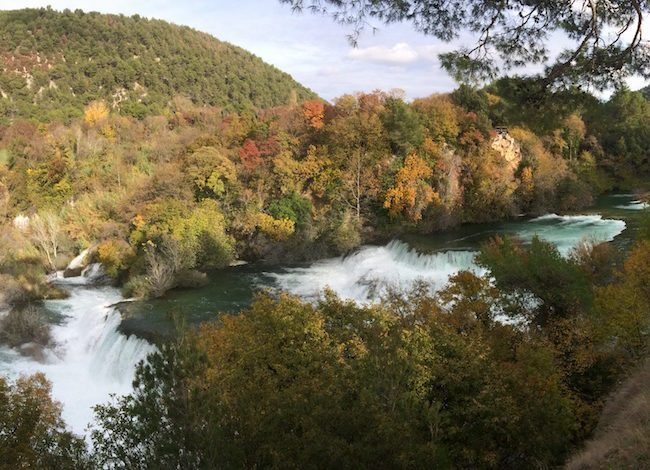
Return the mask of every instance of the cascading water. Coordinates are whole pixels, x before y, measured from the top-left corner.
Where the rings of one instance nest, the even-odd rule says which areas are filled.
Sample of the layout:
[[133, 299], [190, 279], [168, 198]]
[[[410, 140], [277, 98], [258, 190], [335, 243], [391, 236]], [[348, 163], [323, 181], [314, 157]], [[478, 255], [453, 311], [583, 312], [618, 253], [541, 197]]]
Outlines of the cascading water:
[[[474, 263], [475, 251], [441, 251], [430, 254], [421, 254], [401, 241], [393, 241], [384, 247], [366, 246], [350, 256], [319, 261], [306, 268], [290, 268], [278, 273], [269, 273], [278, 288], [306, 298], [315, 298], [326, 288], [330, 288], [341, 297], [361, 302], [376, 300], [388, 287], [407, 288], [419, 280], [429, 283], [435, 290], [445, 285], [450, 276], [462, 270], [471, 270], [479, 274], [485, 273]], [[514, 226], [514, 230], [503, 230], [513, 233], [524, 241], [530, 241], [535, 235], [556, 245], [562, 254], [566, 255], [583, 240], [602, 242], [611, 241], [626, 229], [625, 221], [604, 218], [600, 215], [561, 216], [550, 214]]]
[[617, 206], [615, 207], [619, 209], [632, 210], [642, 210], [650, 208], [649, 204], [643, 201], [639, 200], [635, 200], [626, 204]]
[[449, 251], [431, 254], [421, 254], [410, 248], [405, 242], [393, 241], [382, 247], [365, 247], [355, 253], [343, 258], [330, 259], [317, 262], [306, 268], [291, 268], [282, 273], [271, 274], [280, 288], [306, 298], [315, 298], [326, 286], [335, 291], [341, 297], [361, 302], [371, 301], [379, 296], [389, 287], [405, 288], [420, 280], [430, 283], [435, 288], [440, 288], [445, 284], [450, 276], [459, 271], [466, 269], [479, 271], [473, 260], [475, 253], [468, 251]]
[[517, 232], [517, 236], [525, 241], [530, 241], [535, 235], [557, 246], [559, 251], [565, 256], [582, 241], [605, 242], [611, 241], [626, 229], [626, 224], [623, 220], [606, 219], [601, 215], [584, 215], [562, 216], [554, 214], [548, 214], [529, 221], [526, 228]]
[[93, 418], [92, 407], [109, 400], [111, 394], [123, 395], [130, 392], [135, 366], [155, 349], [146, 341], [132, 337], [128, 338], [117, 331], [121, 316], [110, 306], [122, 300], [119, 290], [111, 287], [96, 287], [86, 284], [99, 269], [89, 267], [85, 277], [58, 279], [54, 282], [64, 284], [71, 294], [67, 299], [46, 301], [46, 308], [63, 316], [60, 324], [52, 326], [53, 347], [45, 351], [44, 360], [40, 362], [7, 349], [0, 349], [0, 373], [14, 377], [20, 374], [43, 372], [52, 383], [52, 396], [63, 404], [63, 418], [75, 433], [82, 434]]

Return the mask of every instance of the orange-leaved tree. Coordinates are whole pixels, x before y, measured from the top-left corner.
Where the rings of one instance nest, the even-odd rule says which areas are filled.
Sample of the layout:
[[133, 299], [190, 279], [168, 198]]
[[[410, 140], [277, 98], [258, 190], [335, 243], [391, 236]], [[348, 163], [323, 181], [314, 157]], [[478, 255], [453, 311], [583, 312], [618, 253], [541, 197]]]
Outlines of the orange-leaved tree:
[[422, 219], [422, 212], [433, 202], [439, 199], [437, 192], [433, 189], [427, 180], [433, 175], [433, 171], [426, 161], [415, 154], [411, 153], [406, 158], [402, 167], [397, 173], [395, 180], [395, 185], [387, 191], [384, 203], [384, 207], [388, 210], [391, 216], [395, 217], [401, 214], [406, 216], [409, 219], [416, 222]]

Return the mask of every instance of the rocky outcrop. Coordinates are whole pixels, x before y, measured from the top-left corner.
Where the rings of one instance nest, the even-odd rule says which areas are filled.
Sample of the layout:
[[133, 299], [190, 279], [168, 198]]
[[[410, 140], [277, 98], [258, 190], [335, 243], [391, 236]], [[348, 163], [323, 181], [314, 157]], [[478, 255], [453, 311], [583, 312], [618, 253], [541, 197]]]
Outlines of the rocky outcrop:
[[89, 266], [93, 256], [94, 248], [88, 248], [84, 250], [68, 264], [67, 268], [64, 270], [63, 275], [64, 278], [75, 277], [81, 276], [82, 272]]
[[513, 174], [521, 162], [521, 150], [519, 145], [513, 137], [507, 132], [499, 132], [492, 141], [491, 148], [500, 154]]

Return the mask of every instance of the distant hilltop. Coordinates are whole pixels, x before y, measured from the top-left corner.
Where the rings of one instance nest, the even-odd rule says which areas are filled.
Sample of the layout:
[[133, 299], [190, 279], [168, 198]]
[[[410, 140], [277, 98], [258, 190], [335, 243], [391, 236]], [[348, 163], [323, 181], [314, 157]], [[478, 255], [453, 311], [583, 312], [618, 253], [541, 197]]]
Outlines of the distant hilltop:
[[5, 121], [15, 118], [34, 118], [40, 120], [66, 120], [81, 114], [84, 106], [94, 100], [102, 99], [110, 106], [121, 113], [139, 117], [160, 112], [174, 96], [182, 95], [201, 105], [222, 107], [231, 110], [241, 110], [249, 108], [265, 108], [302, 101], [317, 96], [290, 76], [245, 50], [188, 27], [178, 26], [159, 20], [150, 20], [136, 15], [131, 17], [67, 10], [60, 12], [48, 8], [0, 11], [0, 58], [2, 65], [0, 76], [0, 119]]

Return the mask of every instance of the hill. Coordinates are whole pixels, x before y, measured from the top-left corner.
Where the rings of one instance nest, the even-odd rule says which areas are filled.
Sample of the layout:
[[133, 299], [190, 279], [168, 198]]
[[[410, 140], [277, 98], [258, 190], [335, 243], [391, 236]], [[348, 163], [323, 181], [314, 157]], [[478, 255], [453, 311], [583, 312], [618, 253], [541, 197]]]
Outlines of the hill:
[[185, 95], [196, 104], [214, 106], [237, 110], [255, 107], [265, 108], [314, 97], [314, 93], [293, 80], [290, 76], [245, 50], [188, 27], [177, 26], [160, 20], [67, 10], [60, 12], [48, 9], [28, 9], [0, 12], [0, 119], [5, 121], [17, 117], [36, 118], [40, 120], [67, 119], [80, 115], [84, 105], [100, 98], [122, 113], [138, 117], [159, 112], [175, 95]]

